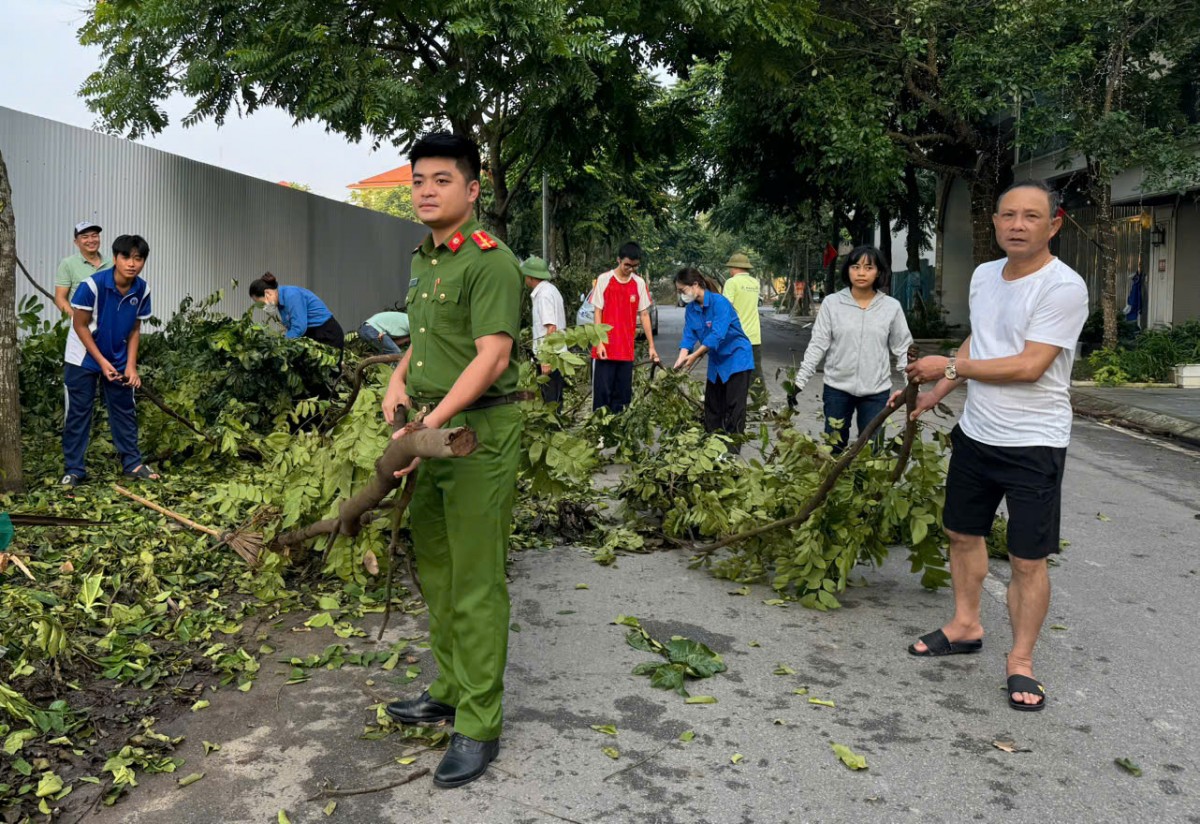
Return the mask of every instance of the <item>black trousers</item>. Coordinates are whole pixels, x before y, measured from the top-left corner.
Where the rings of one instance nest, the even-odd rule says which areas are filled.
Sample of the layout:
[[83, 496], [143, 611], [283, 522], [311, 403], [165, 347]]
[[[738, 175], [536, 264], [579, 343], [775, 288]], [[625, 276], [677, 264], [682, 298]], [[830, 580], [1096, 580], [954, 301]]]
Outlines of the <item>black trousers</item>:
[[631, 403], [634, 366], [633, 361], [616, 361], [593, 359], [593, 411], [606, 407], [614, 413], [620, 412]]
[[732, 374], [727, 382], [709, 381], [706, 385], [704, 404], [704, 426], [707, 433], [722, 432], [728, 434], [742, 434], [745, 429], [748, 393], [753, 375], [753, 369]]
[[548, 382], [540, 386], [543, 402], [548, 403], [552, 402], [561, 404], [563, 399], [565, 387], [565, 379], [560, 370], [553, 370], [548, 376]]
[[327, 321], [318, 326], [309, 328], [305, 331], [304, 336], [324, 344], [336, 347], [340, 350], [344, 348], [345, 342], [345, 333], [335, 317], [330, 317]]
[[756, 404], [761, 405], [766, 403], [768, 399], [768, 394], [766, 382], [762, 368], [761, 344], [757, 345], [752, 345], [752, 352], [754, 364], [752, 390], [755, 396]]

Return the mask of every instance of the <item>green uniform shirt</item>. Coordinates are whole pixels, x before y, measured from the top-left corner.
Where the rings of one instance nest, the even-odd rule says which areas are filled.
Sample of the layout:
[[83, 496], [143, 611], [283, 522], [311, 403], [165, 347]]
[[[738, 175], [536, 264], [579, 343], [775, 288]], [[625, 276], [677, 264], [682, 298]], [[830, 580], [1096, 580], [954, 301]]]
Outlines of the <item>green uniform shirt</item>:
[[435, 247], [431, 235], [415, 250], [407, 299], [411, 341], [406, 387], [409, 395], [416, 400], [441, 400], [477, 354], [475, 340], [488, 335], [502, 333], [514, 339], [514, 352], [506, 369], [482, 397], [502, 396], [517, 391], [519, 373], [514, 354], [519, 331], [522, 281], [517, 260], [508, 247], [487, 235], [473, 218], [443, 243]]
[[729, 278], [724, 285], [723, 294], [733, 305], [743, 329], [752, 345], [761, 345], [760, 317], [758, 311], [760, 288], [759, 282], [749, 274], [743, 273]]
[[410, 336], [410, 324], [408, 315], [403, 312], [380, 312], [368, 318], [365, 322], [373, 328], [394, 338], [401, 338]]
[[68, 301], [72, 298], [75, 290], [79, 284], [96, 273], [113, 266], [113, 260], [101, 254], [101, 263], [95, 267], [85, 259], [81, 253], [78, 252], [63, 259], [58, 268], [55, 281], [55, 287], [68, 287]]

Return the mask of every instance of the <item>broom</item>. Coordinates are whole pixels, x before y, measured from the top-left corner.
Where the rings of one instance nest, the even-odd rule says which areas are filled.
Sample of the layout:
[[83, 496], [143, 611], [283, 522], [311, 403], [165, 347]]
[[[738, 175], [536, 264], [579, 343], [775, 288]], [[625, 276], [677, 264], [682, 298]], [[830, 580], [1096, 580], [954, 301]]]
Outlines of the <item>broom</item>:
[[262, 535], [252, 532], [243, 532], [238, 530], [223, 533], [218, 530], [204, 526], [128, 490], [114, 483], [114, 489], [119, 493], [190, 528], [218, 539], [217, 546], [228, 545], [251, 566], [257, 566], [263, 545]]

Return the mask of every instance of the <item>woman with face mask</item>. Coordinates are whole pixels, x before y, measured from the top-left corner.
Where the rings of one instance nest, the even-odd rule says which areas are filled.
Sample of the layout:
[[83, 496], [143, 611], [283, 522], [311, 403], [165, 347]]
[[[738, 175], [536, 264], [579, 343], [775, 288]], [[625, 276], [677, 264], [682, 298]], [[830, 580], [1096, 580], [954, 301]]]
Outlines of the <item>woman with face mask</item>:
[[812, 337], [795, 380], [798, 394], [813, 376], [821, 359], [825, 357], [823, 399], [826, 432], [830, 437], [835, 455], [845, 448], [852, 416], [856, 418], [859, 433], [886, 405], [892, 386], [890, 354], [897, 359], [896, 371], [903, 372], [912, 338], [900, 303], [885, 293], [891, 273], [879, 250], [872, 246], [864, 245], [853, 249], [842, 267], [842, 279], [846, 287], [823, 301], [814, 324]]
[[[695, 268], [686, 268], [679, 271], [675, 278], [676, 289], [685, 305], [685, 326], [680, 352], [673, 368], [690, 368], [704, 355], [708, 355], [707, 379], [704, 408], [704, 426], [706, 431], [740, 435], [745, 429], [747, 399], [754, 368], [752, 348], [731, 302]], [[731, 451], [737, 452], [740, 447], [734, 446]]]
[[285, 326], [287, 338], [307, 337], [316, 341], [335, 347], [340, 350], [344, 347], [345, 339], [344, 331], [321, 299], [308, 289], [294, 286], [280, 286], [272, 274], [268, 272], [250, 284], [248, 293], [256, 303], [276, 306], [281, 320]]

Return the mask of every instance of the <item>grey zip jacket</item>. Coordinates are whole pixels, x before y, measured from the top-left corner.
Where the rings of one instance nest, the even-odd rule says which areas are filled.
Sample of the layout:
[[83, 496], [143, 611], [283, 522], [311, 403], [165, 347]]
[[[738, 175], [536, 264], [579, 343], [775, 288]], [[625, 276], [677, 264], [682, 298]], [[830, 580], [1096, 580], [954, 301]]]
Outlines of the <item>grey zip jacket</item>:
[[847, 287], [827, 298], [821, 305], [815, 322], [811, 341], [807, 348], [795, 382], [801, 390], [811, 379], [824, 356], [824, 385], [861, 397], [892, 390], [889, 354], [896, 356], [898, 371], [904, 371], [907, 359], [907, 351], [913, 340], [899, 301], [879, 291], [865, 310], [860, 307]]

